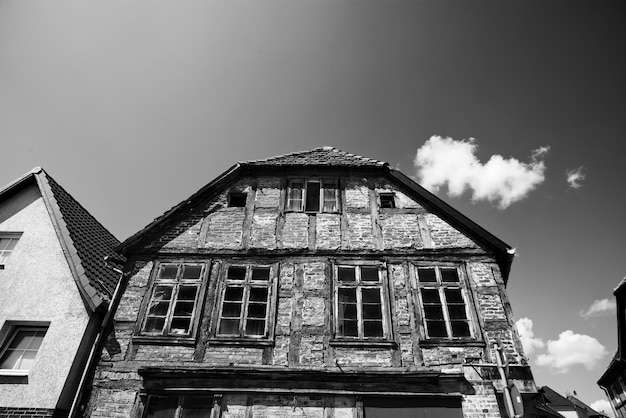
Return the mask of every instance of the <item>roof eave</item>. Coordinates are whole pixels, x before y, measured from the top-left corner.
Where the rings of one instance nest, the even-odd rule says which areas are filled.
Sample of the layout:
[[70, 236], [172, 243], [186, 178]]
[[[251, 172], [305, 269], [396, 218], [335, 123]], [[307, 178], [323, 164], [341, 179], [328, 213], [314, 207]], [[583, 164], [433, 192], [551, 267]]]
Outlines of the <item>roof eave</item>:
[[477, 239], [483, 244], [489, 247], [495, 252], [497, 261], [501, 271], [505, 285], [507, 284], [511, 266], [514, 256], [514, 252], [513, 248], [442, 200], [432, 193], [427, 190], [400, 171], [386, 167], [386, 171], [395, 179], [417, 194], [428, 203], [437, 209], [439, 209], [444, 216], [445, 220], [449, 222], [453, 225], [471, 233]]
[[186, 207], [193, 207], [195, 202], [216, 189], [222, 184], [228, 181], [237, 174], [245, 163], [236, 163], [212, 181], [203, 187], [191, 196], [173, 207], [142, 229], [128, 238], [114, 249], [115, 251], [123, 255], [127, 255], [147, 237], [151, 235], [169, 222], [172, 216]]

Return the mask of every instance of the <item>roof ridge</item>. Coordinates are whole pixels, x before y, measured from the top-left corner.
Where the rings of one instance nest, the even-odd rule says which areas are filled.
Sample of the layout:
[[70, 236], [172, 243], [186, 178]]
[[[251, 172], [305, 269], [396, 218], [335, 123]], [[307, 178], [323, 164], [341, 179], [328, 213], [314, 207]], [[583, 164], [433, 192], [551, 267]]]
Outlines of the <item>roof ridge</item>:
[[[243, 165], [254, 165], [273, 164], [271, 163], [286, 165], [335, 165], [335, 164], [360, 166], [361, 165], [388, 166], [388, 163], [386, 162], [352, 153], [349, 153], [332, 146], [320, 146], [312, 149], [292, 152], [266, 158], [243, 161], [238, 162]], [[290, 158], [295, 158], [302, 157], [303, 160], [309, 155], [311, 156], [309, 161], [289, 161]], [[321, 161], [324, 155], [332, 155], [333, 161]], [[347, 158], [348, 160], [341, 160], [341, 157]]]

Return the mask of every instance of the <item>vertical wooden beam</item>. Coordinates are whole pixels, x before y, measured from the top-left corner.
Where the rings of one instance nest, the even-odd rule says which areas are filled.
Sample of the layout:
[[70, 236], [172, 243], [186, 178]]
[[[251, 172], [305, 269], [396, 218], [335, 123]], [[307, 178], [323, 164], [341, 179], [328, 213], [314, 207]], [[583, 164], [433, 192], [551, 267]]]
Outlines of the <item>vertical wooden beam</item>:
[[346, 192], [343, 184], [340, 181], [340, 192], [341, 200], [340, 204], [341, 214], [340, 235], [341, 239], [341, 249], [350, 249], [349, 226], [347, 214], [347, 207]]
[[324, 396], [323, 401], [323, 409], [324, 407], [323, 414], [323, 418], [334, 418], [334, 397], [330, 396]]
[[308, 217], [308, 248], [310, 251], [314, 251], [316, 247], [316, 215], [314, 214], [309, 214]]
[[258, 181], [256, 179], [251, 181], [250, 187], [250, 191], [246, 202], [244, 222], [243, 225], [242, 244], [242, 248], [246, 249], [250, 247], [251, 235], [255, 207], [256, 193], [258, 185]]
[[333, 280], [333, 266], [331, 260], [327, 260], [325, 264], [325, 279], [324, 284], [327, 297], [324, 298], [324, 325], [325, 327], [323, 339], [324, 343], [324, 365], [327, 367], [335, 367], [334, 350], [330, 343], [333, 331], [333, 315], [332, 315], [334, 303]]
[[194, 352], [194, 361], [199, 362], [203, 362], [204, 357], [210, 336], [214, 309], [219, 279], [219, 274], [221, 265], [221, 261], [214, 261], [209, 264], [210, 271], [207, 280], [209, 280], [205, 300], [199, 302], [204, 305], [202, 316], [199, 323], [198, 342], [196, 345]]
[[423, 365], [424, 362], [422, 352], [419, 343], [420, 335], [425, 335], [421, 333], [422, 325], [422, 321], [418, 299], [416, 298], [417, 286], [417, 282], [415, 274], [415, 268], [411, 262], [404, 262], [405, 273], [408, 273], [409, 281], [408, 279], [407, 298], [408, 305], [410, 316], [411, 338], [412, 342], [414, 362], [416, 366]]
[[373, 179], [368, 179], [368, 190], [370, 210], [371, 215], [372, 233], [374, 245], [375, 248], [381, 250], [384, 248], [384, 244], [383, 240], [382, 229], [380, 222], [379, 215], [378, 203], [377, 194], [375, 190], [375, 185]]
[[223, 395], [221, 394], [214, 394], [213, 397], [213, 401], [212, 408], [210, 416], [210, 418], [220, 418], [221, 416], [221, 412]]
[[294, 280], [293, 285], [292, 313], [290, 335], [290, 339], [288, 363], [289, 367], [297, 367], [300, 362], [300, 348], [302, 336], [302, 322], [303, 300], [304, 265], [300, 264], [295, 264]]
[[364, 416], [364, 409], [363, 402], [361, 396], [357, 396], [356, 398], [355, 407], [355, 413], [353, 416], [356, 418], [363, 418]]
[[420, 234], [422, 239], [422, 243], [424, 248], [433, 248], [433, 243], [425, 216], [424, 214], [417, 214], [417, 221], [419, 226]]
[[280, 182], [280, 186], [279, 203], [277, 220], [275, 238], [276, 236], [276, 249], [283, 249], [283, 240], [284, 228], [286, 220], [285, 209], [286, 205], [286, 201], [287, 179], [283, 177]]

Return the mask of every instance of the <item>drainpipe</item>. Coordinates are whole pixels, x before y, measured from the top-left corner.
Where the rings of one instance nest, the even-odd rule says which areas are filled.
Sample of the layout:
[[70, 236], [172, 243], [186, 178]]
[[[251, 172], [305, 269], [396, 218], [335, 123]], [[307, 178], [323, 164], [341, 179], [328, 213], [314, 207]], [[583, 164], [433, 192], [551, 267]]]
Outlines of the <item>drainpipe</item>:
[[126, 273], [119, 269], [113, 266], [109, 263], [110, 257], [106, 256], [104, 260], [105, 267], [109, 268], [120, 275], [119, 279], [100, 328], [90, 352], [87, 362], [81, 376], [78, 388], [75, 393], [69, 413], [68, 418], [79, 418], [79, 406], [88, 375], [93, 366], [95, 361], [98, 357], [98, 353], [101, 351], [105, 338], [107, 335], [106, 331], [115, 311], [116, 311], [121, 295], [122, 282], [129, 276], [130, 272]]

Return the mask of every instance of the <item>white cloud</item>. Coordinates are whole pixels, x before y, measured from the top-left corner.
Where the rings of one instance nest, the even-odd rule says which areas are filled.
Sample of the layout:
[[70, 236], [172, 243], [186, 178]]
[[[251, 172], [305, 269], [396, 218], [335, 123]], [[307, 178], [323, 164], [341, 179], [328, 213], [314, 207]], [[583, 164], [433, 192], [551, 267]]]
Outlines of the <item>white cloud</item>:
[[589, 405], [591, 408], [598, 412], [602, 412], [606, 414], [608, 416], [612, 418], [614, 417], [613, 411], [611, 406], [608, 400], [602, 399], [595, 401]]
[[545, 345], [543, 341], [539, 338], [534, 338], [534, 333], [532, 329], [533, 325], [533, 321], [528, 318], [521, 318], [515, 324], [526, 355], [528, 356], [532, 355], [535, 351], [537, 349], [543, 348]]
[[579, 315], [584, 318], [587, 319], [595, 317], [605, 316], [612, 315], [616, 313], [616, 301], [612, 299], [605, 298], [605, 299], [596, 300], [591, 304], [589, 308], [580, 312]]
[[570, 187], [574, 189], [577, 189], [583, 186], [581, 182], [585, 180], [586, 176], [582, 171], [584, 166], [581, 166], [576, 169], [566, 170], [566, 180]]
[[500, 209], [505, 209], [513, 203], [526, 197], [528, 193], [544, 181], [545, 164], [542, 159], [549, 150], [546, 145], [533, 151], [530, 163], [524, 163], [514, 158], [505, 158], [500, 155], [492, 155], [486, 163], [481, 163], [475, 155], [477, 148], [474, 138], [466, 140], [455, 140], [449, 137], [433, 136], [417, 150], [414, 162], [421, 185], [427, 189], [436, 192], [442, 187], [447, 186], [449, 196], [460, 196], [467, 190], [471, 191], [473, 201], [485, 200], [496, 203]]
[[570, 330], [560, 333], [558, 340], [549, 340], [547, 343], [547, 353], [539, 355], [536, 360], [536, 364], [540, 366], [545, 366], [550, 368], [557, 373], [564, 373], [568, 371], [570, 367], [577, 365], [581, 365], [589, 370], [593, 369], [607, 353], [606, 348], [596, 339], [587, 335], [576, 334]]

